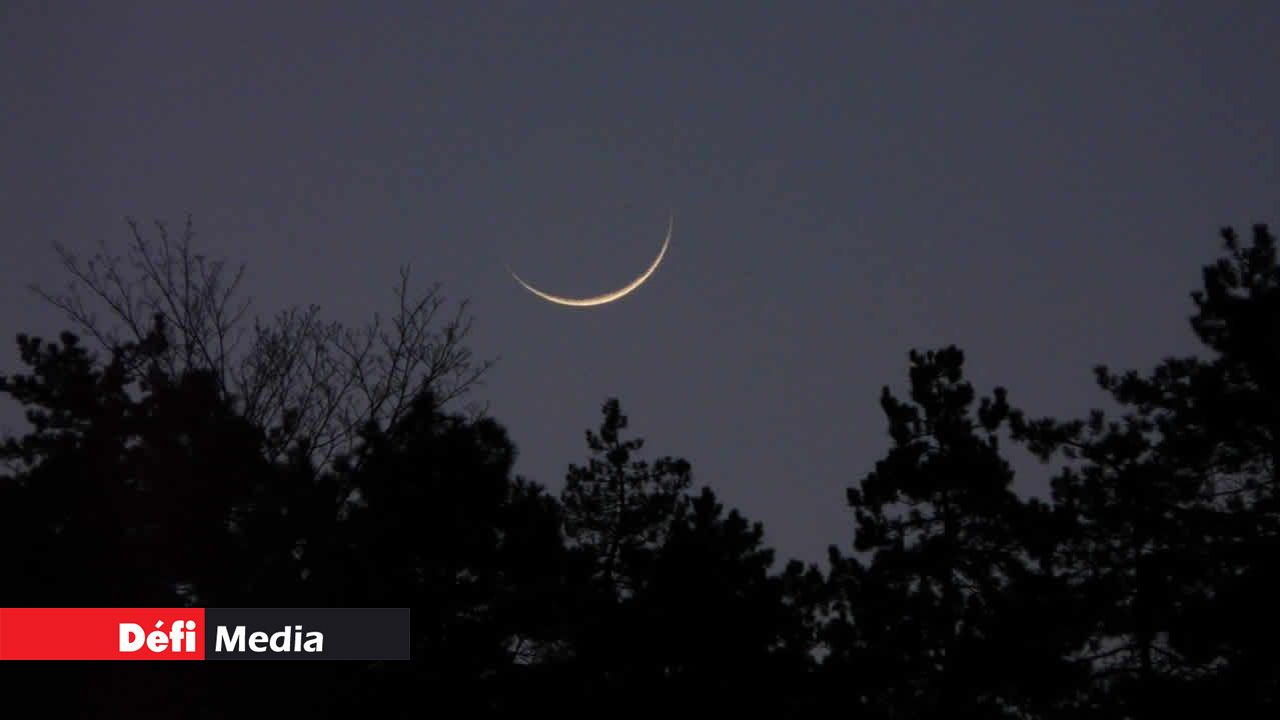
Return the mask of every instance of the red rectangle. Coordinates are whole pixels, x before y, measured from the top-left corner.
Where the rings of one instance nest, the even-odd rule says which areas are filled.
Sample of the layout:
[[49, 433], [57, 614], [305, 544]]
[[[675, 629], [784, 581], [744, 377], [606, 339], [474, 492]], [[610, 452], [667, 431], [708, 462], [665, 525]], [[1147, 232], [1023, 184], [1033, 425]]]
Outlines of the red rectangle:
[[0, 608], [0, 660], [204, 660], [205, 613], [203, 608]]

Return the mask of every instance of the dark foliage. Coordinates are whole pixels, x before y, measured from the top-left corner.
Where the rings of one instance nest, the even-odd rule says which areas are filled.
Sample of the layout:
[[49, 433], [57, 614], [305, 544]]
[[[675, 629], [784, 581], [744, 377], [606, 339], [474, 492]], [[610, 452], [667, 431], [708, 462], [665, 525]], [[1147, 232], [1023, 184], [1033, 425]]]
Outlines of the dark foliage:
[[[94, 353], [68, 332], [54, 342], [18, 337], [24, 372], [0, 378], [0, 392], [23, 405], [30, 428], [0, 444], [0, 606], [395, 606], [413, 609], [412, 663], [5, 664], [6, 687], [37, 689], [46, 717], [223, 717], [254, 712], [293, 717], [525, 716], [598, 717], [712, 716], [918, 718], [1153, 718], [1180, 715], [1273, 717], [1280, 702], [1280, 590], [1280, 286], [1274, 237], [1258, 225], [1248, 246], [1224, 230], [1225, 256], [1206, 268], [1191, 324], [1207, 350], [1203, 357], [1169, 358], [1148, 373], [1095, 370], [1098, 383], [1119, 410], [1078, 419], [1030, 418], [999, 388], [981, 399], [964, 376], [964, 354], [954, 346], [910, 353], [908, 397], [881, 394], [891, 446], [848, 491], [853, 545], [830, 551], [828, 568], [776, 561], [763, 529], [696, 483], [690, 462], [668, 455], [646, 460], [617, 399], [605, 402], [599, 428], [587, 431], [587, 463], [571, 466], [559, 497], [513, 473], [516, 449], [499, 422], [446, 409], [459, 387], [424, 376], [391, 412], [367, 412], [362, 426], [341, 425], [343, 451], [321, 453], [291, 430], [290, 417], [329, 416], [298, 405], [262, 415], [234, 393], [227, 363], [175, 362], [174, 338], [204, 337], [188, 328], [175, 334], [163, 312], [145, 330], [130, 313], [131, 332]], [[1059, 464], [1048, 501], [1018, 497], [1002, 444], [1013, 442]]]

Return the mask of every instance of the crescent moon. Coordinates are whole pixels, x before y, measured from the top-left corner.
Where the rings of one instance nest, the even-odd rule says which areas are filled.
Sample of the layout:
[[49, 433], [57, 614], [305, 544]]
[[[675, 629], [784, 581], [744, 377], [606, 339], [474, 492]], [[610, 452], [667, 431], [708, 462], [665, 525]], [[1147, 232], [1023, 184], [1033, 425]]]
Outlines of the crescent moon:
[[559, 296], [544, 292], [527, 283], [508, 267], [508, 270], [516, 281], [531, 293], [550, 302], [561, 305], [573, 307], [589, 307], [603, 305], [617, 300], [631, 293], [641, 285], [656, 271], [666, 252], [671, 238], [674, 218], [670, 219], [667, 235], [657, 256], [646, 270], [628, 284], [621, 288], [610, 292], [595, 296], [583, 298], [572, 298]]

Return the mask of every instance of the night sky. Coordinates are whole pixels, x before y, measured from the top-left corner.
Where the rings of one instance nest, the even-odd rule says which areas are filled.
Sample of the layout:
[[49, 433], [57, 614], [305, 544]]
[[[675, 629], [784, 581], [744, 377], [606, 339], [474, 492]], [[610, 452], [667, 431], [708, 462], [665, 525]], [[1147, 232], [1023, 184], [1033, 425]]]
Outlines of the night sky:
[[[1012, 403], [1035, 415], [1075, 416], [1103, 403], [1090, 367], [1147, 368], [1165, 355], [1196, 350], [1187, 319], [1201, 266], [1217, 257], [1219, 227], [1280, 222], [1280, 4], [1268, 2], [746, 3], [6, 2], [0, 8], [0, 206], [6, 251], [0, 264], [0, 373], [18, 370], [16, 333], [54, 334], [69, 325], [27, 287], [63, 283], [52, 242], [89, 255], [101, 240], [121, 251], [130, 238], [124, 216], [180, 224], [190, 212], [204, 253], [248, 266], [245, 288], [260, 315], [317, 302], [327, 318], [357, 324], [393, 308], [392, 286], [406, 263], [421, 287], [438, 281], [449, 298], [470, 300], [476, 323], [470, 347], [498, 362], [477, 394], [521, 449], [517, 472], [559, 491], [567, 464], [586, 460], [583, 430], [598, 425], [602, 401], [617, 395], [647, 456], [683, 456], [727, 504], [762, 522], [779, 554], [818, 561], [829, 544], [849, 546], [853, 523], [843, 495], [882, 456], [890, 441], [878, 402], [881, 386], [904, 387], [909, 349], [958, 344], [980, 394], [1005, 384]], [[675, 230], [664, 262], [646, 284], [614, 305], [585, 310], [552, 306], [518, 287], [504, 266], [552, 293], [589, 296], [622, 286], [653, 260], [672, 214]], [[1018, 488], [1043, 494], [1048, 470], [1020, 458]], [[0, 407], [0, 425], [17, 430], [21, 413]]]

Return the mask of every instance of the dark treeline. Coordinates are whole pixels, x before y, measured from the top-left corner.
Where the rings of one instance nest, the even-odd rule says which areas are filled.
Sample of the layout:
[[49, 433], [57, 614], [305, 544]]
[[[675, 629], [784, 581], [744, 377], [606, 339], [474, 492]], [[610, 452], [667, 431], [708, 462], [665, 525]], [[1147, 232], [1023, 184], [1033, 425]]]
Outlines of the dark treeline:
[[[0, 446], [0, 606], [218, 607], [411, 606], [412, 663], [13, 663], [0, 669], [7, 686], [37, 699], [42, 716], [223, 717], [270, 711], [285, 717], [502, 717], [551, 712], [560, 717], [707, 717], [1052, 718], [1274, 717], [1279, 699], [1280, 456], [1280, 274], [1272, 235], [1258, 225], [1247, 243], [1224, 230], [1225, 254], [1204, 270], [1191, 321], [1205, 352], [1166, 360], [1148, 372], [1095, 371], [1115, 410], [1078, 419], [1039, 418], [1017, 409], [1002, 387], [982, 398], [965, 379], [963, 353], [955, 347], [910, 352], [908, 396], [881, 395], [891, 445], [869, 471], [849, 477], [849, 529], [823, 566], [777, 560], [760, 527], [696, 483], [688, 460], [646, 453], [617, 400], [608, 400], [558, 495], [512, 473], [516, 446], [494, 418], [453, 408], [486, 369], [465, 351], [466, 313], [446, 314], [434, 289], [416, 301], [402, 284], [396, 321], [354, 331], [320, 322], [313, 311], [290, 312], [245, 330], [233, 275], [193, 254], [189, 239], [146, 241], [136, 227], [130, 262], [82, 266], [66, 254], [73, 290], [48, 297], [77, 323], [55, 341], [20, 337], [23, 372], [0, 378], [0, 391], [24, 406], [31, 429]], [[1018, 444], [1057, 466], [1046, 501], [1017, 496], [1003, 444]], [[91, 299], [104, 300], [117, 321], [114, 333], [89, 312]]]

